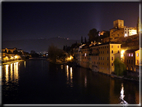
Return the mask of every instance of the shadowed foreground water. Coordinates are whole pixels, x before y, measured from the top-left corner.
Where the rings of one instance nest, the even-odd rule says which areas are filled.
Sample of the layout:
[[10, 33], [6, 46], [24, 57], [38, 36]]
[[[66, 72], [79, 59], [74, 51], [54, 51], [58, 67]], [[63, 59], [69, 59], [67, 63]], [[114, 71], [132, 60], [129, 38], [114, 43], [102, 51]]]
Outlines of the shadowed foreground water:
[[116, 104], [120, 103], [120, 95], [121, 85], [123, 82], [124, 90], [124, 95], [125, 95], [124, 99], [130, 104], [138, 104], [139, 102], [139, 84], [134, 82], [130, 81], [123, 80], [110, 78], [111, 77], [98, 73], [96, 73], [90, 70], [84, 68], [78, 67], [73, 67], [65, 65], [57, 65], [50, 63], [45, 59], [32, 59], [26, 61], [14, 63], [13, 64], [5, 65], [2, 68], [2, 100], [3, 104]]

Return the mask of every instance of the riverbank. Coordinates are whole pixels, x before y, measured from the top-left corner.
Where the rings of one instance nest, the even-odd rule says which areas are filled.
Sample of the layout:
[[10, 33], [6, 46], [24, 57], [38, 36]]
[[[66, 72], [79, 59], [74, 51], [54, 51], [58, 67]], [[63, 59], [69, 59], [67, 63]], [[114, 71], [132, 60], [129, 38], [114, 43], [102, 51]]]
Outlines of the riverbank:
[[139, 82], [139, 77], [126, 76], [119, 76], [112, 74], [109, 76], [112, 78], [116, 78], [126, 80], [132, 81]]
[[[128, 75], [124, 76], [118, 76], [114, 74], [106, 74], [98, 71], [98, 72], [95, 73], [100, 73], [104, 75], [110, 76], [112, 78], [121, 79], [122, 80], [126, 80], [130, 81], [139, 82], [139, 77], [131, 76]], [[76, 65], [78, 64], [74, 62], [71, 62], [67, 63], [69, 66], [82, 67], [82, 66]], [[86, 69], [88, 69], [87, 67]], [[95, 72], [94, 70], [93, 72]], [[84, 68], [85, 67], [83, 67], [83, 68]], [[90, 70], [91, 70], [91, 69], [90, 68]]]
[[2, 63], [0, 64], [3, 65], [7, 65], [12, 63], [24, 61], [25, 60], [13, 60], [15, 61], [10, 61]]

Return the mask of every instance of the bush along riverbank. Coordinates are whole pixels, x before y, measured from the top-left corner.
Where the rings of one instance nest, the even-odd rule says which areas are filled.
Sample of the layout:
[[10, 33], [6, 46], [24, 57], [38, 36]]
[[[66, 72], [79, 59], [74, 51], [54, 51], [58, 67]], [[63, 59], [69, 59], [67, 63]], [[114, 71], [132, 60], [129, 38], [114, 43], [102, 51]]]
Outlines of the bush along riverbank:
[[[122, 76], [119, 76], [113, 73], [109, 75], [113, 78], [123, 79], [126, 80], [139, 82], [139, 75], [137, 74], [138, 75], [134, 75], [135, 74], [137, 73], [131, 71], [131, 72], [130, 71], [126, 71], [126, 74]], [[132, 75], [129, 74], [132, 73], [133, 73], [133, 75]]]

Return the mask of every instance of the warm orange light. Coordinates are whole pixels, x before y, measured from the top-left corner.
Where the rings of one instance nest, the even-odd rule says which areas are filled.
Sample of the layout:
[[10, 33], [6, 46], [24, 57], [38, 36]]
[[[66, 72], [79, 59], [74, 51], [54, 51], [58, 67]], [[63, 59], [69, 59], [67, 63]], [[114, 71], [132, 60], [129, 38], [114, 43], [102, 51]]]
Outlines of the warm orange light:
[[125, 50], [121, 50], [121, 58], [125, 57], [124, 56]]
[[69, 61], [73, 59], [73, 57], [71, 56], [69, 57], [67, 57], [66, 60]]

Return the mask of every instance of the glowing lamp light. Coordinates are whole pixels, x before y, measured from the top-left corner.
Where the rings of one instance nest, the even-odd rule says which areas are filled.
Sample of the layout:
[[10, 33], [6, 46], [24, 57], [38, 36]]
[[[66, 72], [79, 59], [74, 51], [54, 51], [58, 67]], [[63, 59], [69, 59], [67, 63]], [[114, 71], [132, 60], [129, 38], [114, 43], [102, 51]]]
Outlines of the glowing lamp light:
[[125, 50], [121, 50], [121, 58], [125, 57], [124, 56]]

